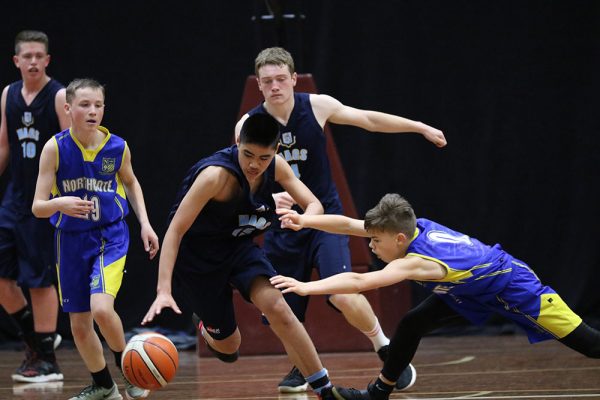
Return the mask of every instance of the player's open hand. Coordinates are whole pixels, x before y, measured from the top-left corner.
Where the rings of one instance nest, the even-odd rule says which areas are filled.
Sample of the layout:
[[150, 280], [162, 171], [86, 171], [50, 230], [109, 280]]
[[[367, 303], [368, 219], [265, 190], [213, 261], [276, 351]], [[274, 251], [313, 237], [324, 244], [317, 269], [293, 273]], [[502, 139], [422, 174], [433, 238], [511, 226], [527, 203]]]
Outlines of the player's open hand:
[[72, 217], [84, 219], [89, 219], [90, 214], [94, 208], [94, 203], [88, 200], [84, 200], [78, 197], [74, 196], [62, 196], [54, 199], [57, 205], [58, 210], [64, 214]]
[[276, 207], [277, 208], [282, 208], [289, 209], [294, 205], [297, 203], [295, 201], [288, 192], [278, 192], [280, 193], [275, 193], [272, 195], [274, 199]]
[[424, 124], [424, 129], [422, 133], [424, 137], [438, 147], [443, 147], [447, 145], [446, 139], [442, 131], [438, 129], [432, 127]]
[[275, 288], [282, 289], [282, 293], [295, 293], [302, 296], [306, 296], [308, 294], [304, 287], [307, 283], [300, 282], [293, 278], [280, 275], [276, 275], [278, 276], [271, 277], [270, 280], [271, 283]]
[[296, 231], [303, 229], [302, 215], [299, 214], [294, 210], [283, 208], [277, 208], [276, 211], [277, 214], [280, 215], [279, 219], [281, 222], [281, 227], [289, 229]]
[[158, 237], [149, 223], [145, 223], [141, 225], [141, 236], [143, 243], [145, 251], [149, 253], [149, 258], [152, 259], [156, 256], [160, 247], [159, 245], [159, 241]]
[[163, 309], [167, 308], [171, 308], [174, 312], [178, 314], [182, 314], [182, 313], [171, 294], [159, 293], [153, 303], [144, 317], [142, 321], [142, 325], [146, 324], [153, 321], [154, 317], [160, 314]]

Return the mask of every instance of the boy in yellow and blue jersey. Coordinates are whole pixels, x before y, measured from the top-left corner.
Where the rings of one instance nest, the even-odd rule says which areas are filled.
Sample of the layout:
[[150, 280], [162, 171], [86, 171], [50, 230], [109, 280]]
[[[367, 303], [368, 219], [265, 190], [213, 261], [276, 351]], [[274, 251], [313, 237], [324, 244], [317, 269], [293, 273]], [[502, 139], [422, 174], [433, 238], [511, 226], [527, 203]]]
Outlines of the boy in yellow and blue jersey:
[[[46, 143], [41, 153], [39, 173], [32, 210], [36, 217], [49, 218], [55, 229], [56, 266], [58, 271], [60, 300], [64, 311], [69, 313], [71, 328], [77, 348], [92, 376], [93, 383], [70, 400], [101, 399], [118, 400], [122, 398], [108, 370], [99, 338], [94, 329], [94, 320], [115, 356], [116, 363], [120, 370], [121, 355], [126, 345], [121, 321], [114, 309], [114, 301], [122, 281], [130, 234], [124, 218], [128, 212], [127, 196], [140, 222], [143, 244], [152, 259], [159, 249], [158, 239], [148, 220], [142, 190], [131, 166], [131, 154], [125, 141], [100, 125], [104, 112], [104, 87], [92, 79], [78, 79], [70, 83], [66, 91], [66, 110], [71, 120], [71, 127], [57, 134]], [[149, 391], [133, 386], [125, 378], [126, 394], [129, 399], [147, 397]]]
[[382, 198], [377, 206], [367, 212], [364, 221], [337, 215], [307, 216], [288, 210], [279, 210], [283, 226], [295, 230], [307, 227], [331, 232], [370, 237], [370, 247], [377, 257], [388, 263], [382, 270], [362, 274], [344, 273], [323, 280], [305, 283], [283, 276], [274, 277], [270, 280], [276, 287], [302, 295], [338, 293], [355, 293], [391, 285], [404, 280], [415, 280], [433, 293], [428, 298], [409, 312], [400, 322], [390, 343], [389, 354], [377, 380], [362, 391], [337, 387], [333, 389], [334, 396], [341, 400], [387, 400], [397, 382], [411, 386], [416, 379], [416, 371], [409, 366], [422, 336], [431, 331], [463, 318], [480, 325], [494, 312], [515, 322], [525, 330], [531, 343], [553, 338], [588, 357], [600, 358], [600, 332], [587, 325], [578, 315], [574, 313], [553, 289], [542, 284], [531, 268], [502, 249], [500, 245], [489, 246], [471, 237], [424, 218], [417, 219], [410, 204], [398, 194], [388, 194]]

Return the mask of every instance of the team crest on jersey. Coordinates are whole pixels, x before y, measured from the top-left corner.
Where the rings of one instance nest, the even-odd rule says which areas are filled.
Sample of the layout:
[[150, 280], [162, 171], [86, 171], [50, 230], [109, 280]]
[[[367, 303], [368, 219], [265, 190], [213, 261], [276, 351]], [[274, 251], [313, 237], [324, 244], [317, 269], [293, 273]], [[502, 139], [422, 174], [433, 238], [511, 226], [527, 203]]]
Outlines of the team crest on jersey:
[[24, 126], [28, 127], [34, 124], [34, 120], [33, 116], [31, 112], [24, 112], [22, 118], [22, 122]]
[[296, 142], [296, 137], [291, 133], [293, 132], [283, 132], [281, 136], [281, 144], [286, 147], [290, 147], [294, 145]]
[[115, 168], [116, 160], [115, 158], [103, 158], [102, 161], [102, 173], [107, 174], [115, 173], [114, 172]]
[[100, 283], [100, 276], [98, 275], [94, 275], [90, 284], [90, 288], [93, 289], [98, 288]]

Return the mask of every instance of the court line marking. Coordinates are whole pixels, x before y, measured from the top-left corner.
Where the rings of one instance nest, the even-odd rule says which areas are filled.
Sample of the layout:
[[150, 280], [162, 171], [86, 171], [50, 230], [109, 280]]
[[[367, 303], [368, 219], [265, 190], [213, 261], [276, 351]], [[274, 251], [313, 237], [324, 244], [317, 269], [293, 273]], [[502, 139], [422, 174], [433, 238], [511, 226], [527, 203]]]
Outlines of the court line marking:
[[418, 364], [419, 368], [420, 367], [441, 366], [462, 364], [473, 361], [476, 357], [474, 356], [466, 356], [458, 359], [445, 362], [436, 363], [424, 364]]

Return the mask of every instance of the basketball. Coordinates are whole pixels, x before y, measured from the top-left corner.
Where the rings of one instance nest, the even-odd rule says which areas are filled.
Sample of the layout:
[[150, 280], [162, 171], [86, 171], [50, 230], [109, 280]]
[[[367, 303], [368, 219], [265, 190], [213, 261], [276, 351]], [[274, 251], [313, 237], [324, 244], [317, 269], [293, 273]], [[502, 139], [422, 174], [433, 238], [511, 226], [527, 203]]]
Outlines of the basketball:
[[122, 356], [122, 365], [123, 373], [130, 383], [143, 389], [156, 390], [166, 385], [174, 378], [178, 365], [178, 353], [176, 348], [172, 342], [166, 336], [153, 332], [139, 334], [132, 337], [127, 344]]

